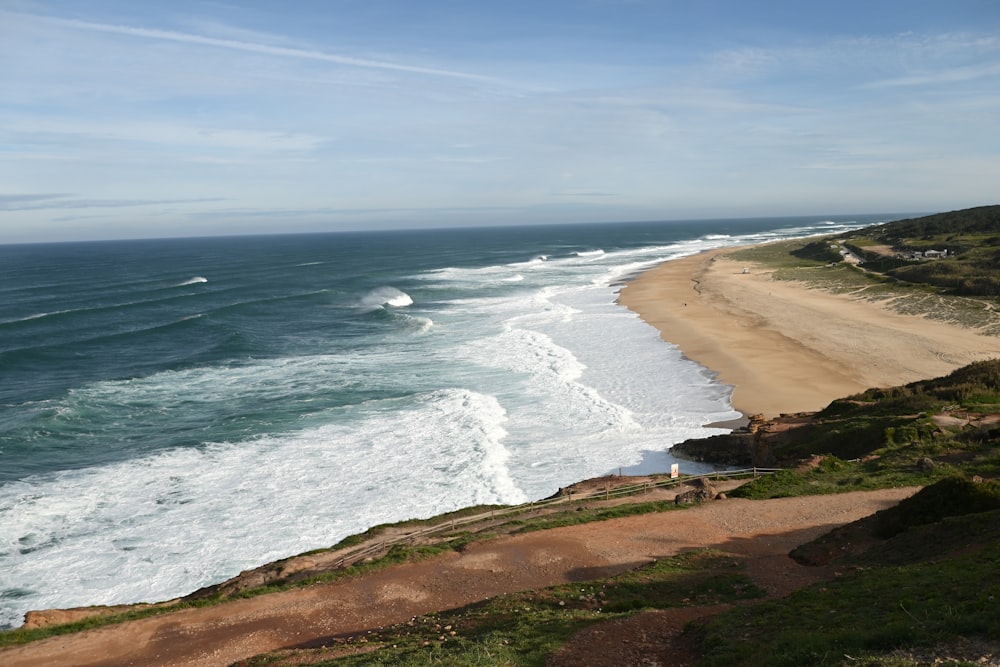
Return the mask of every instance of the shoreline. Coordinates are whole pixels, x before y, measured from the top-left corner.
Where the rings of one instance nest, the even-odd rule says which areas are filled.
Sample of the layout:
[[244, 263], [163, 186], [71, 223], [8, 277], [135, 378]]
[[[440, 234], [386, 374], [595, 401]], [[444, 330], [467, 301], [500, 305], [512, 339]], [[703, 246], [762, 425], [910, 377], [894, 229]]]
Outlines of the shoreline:
[[661, 339], [678, 347], [686, 357], [715, 373], [719, 381], [733, 387], [732, 406], [741, 413], [772, 418], [784, 414], [819, 411], [835, 399], [880, 386], [893, 386], [944, 375], [973, 361], [1000, 357], [1000, 338], [982, 335], [969, 329], [915, 315], [900, 314], [877, 302], [835, 293], [796, 282], [774, 280], [770, 269], [726, 256], [739, 248], [722, 248], [665, 262], [639, 275], [620, 289], [618, 301], [660, 332]]

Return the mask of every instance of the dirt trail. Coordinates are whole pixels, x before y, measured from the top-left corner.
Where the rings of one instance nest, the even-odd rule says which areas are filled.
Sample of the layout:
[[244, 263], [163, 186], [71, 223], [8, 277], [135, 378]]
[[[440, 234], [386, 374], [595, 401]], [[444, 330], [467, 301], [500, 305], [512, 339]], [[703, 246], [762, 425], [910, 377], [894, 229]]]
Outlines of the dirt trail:
[[[774, 595], [783, 595], [805, 584], [829, 576], [827, 571], [797, 565], [786, 555], [790, 549], [833, 528], [882, 510], [917, 491], [910, 488], [833, 495], [754, 501], [734, 499], [711, 502], [680, 512], [644, 515], [501, 538], [471, 545], [461, 553], [448, 553], [423, 562], [402, 565], [357, 578], [241, 600], [203, 609], [191, 609], [82, 633], [53, 638], [0, 651], [0, 663], [7, 667], [66, 666], [218, 666], [277, 649], [308, 645], [327, 639], [409, 620], [415, 616], [456, 607], [505, 593], [607, 576], [692, 548], [712, 547], [747, 556], [749, 575]], [[592, 650], [583, 661], [575, 661], [568, 650], [553, 660], [558, 665], [603, 664]], [[671, 627], [665, 615], [657, 627], [669, 634]], [[634, 624], [649, 623], [649, 615], [641, 615]]]

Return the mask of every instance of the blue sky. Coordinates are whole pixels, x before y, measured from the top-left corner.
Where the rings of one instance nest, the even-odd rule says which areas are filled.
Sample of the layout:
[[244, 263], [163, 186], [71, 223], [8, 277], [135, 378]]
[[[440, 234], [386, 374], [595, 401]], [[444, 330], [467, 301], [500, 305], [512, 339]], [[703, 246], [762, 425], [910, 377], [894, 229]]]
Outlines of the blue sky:
[[638, 0], [452, 1], [440, 0], [174, 0], [170, 2], [0, 0], [0, 242], [146, 237], [431, 226], [936, 211], [1000, 202], [1000, 0], [787, 2]]

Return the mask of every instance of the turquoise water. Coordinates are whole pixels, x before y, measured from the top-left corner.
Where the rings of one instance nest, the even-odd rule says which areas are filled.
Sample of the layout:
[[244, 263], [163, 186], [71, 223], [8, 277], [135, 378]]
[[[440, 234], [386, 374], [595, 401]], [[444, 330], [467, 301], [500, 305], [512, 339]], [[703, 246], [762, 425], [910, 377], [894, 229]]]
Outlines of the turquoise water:
[[18, 625], [28, 609], [166, 599], [227, 578], [244, 569], [336, 541], [377, 523], [431, 515], [477, 503], [516, 503], [543, 497], [572, 481], [616, 471], [664, 471], [673, 460], [664, 451], [675, 442], [706, 433], [702, 425], [737, 416], [729, 404], [729, 391], [614, 300], [621, 281], [663, 261], [715, 247], [834, 231], [887, 219], [880, 215], [832, 219], [818, 218], [528, 227], [0, 246], [0, 627]]

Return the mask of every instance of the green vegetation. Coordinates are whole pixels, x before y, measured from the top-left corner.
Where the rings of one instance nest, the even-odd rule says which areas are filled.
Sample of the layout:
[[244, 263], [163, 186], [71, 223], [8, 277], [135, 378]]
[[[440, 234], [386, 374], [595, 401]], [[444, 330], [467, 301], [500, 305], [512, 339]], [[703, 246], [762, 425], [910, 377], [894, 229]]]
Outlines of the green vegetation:
[[640, 502], [608, 507], [599, 507], [591, 508], [583, 506], [572, 512], [562, 512], [521, 522], [517, 522], [519, 527], [516, 532], [523, 533], [581, 524], [643, 514], [672, 511], [684, 508], [676, 505], [671, 501], [655, 501], [653, 502]]
[[[704, 651], [704, 666], [755, 665], [803, 667], [814, 665], [914, 665], [918, 663], [890, 656], [891, 651], [905, 647], [928, 647], [970, 637], [995, 638], [1000, 636], [1000, 614], [995, 607], [1000, 588], [996, 575], [1000, 566], [1000, 510], [982, 510], [985, 506], [1000, 507], [1000, 485], [975, 485], [963, 480], [946, 480], [928, 488], [894, 508], [874, 515], [871, 532], [877, 534], [890, 528], [883, 541], [862, 554], [843, 557], [840, 563], [848, 572], [829, 583], [805, 588], [783, 600], [769, 601], [722, 614], [698, 630]], [[948, 508], [939, 512], [939, 503]]]
[[248, 661], [247, 665], [273, 664], [274, 660], [284, 664], [425, 666], [429, 665], [545, 665], [547, 658], [576, 632], [595, 623], [623, 618], [643, 610], [709, 605], [760, 598], [763, 594], [743, 573], [742, 562], [725, 553], [711, 550], [699, 550], [660, 560], [618, 576], [498, 597], [454, 611], [415, 618], [408, 623], [385, 628], [340, 642], [331, 648], [279, 654]]
[[909, 529], [939, 522], [947, 518], [989, 512], [1000, 509], [1000, 482], [996, 481], [975, 483], [960, 477], [950, 477], [923, 489], [912, 497], [895, 507], [882, 511], [876, 515], [875, 534], [884, 540], [893, 537]]
[[[838, 293], [849, 293], [861, 298], [886, 302], [889, 307], [901, 313], [922, 315], [947, 322], [980, 329], [985, 334], [1000, 335], [1000, 214], [1000, 206], [990, 206], [883, 224], [820, 239], [800, 239], [741, 249], [730, 254], [735, 259], [762, 264], [779, 280], [794, 280]], [[946, 258], [918, 259], [912, 253], [948, 250]], [[843, 261], [842, 250], [848, 250], [863, 262], [859, 265]]]
[[[1000, 392], [1000, 359], [970, 364], [944, 377], [886, 389], [875, 389], [834, 401], [809, 423], [791, 431], [773, 451], [779, 466], [789, 468], [777, 474], [757, 479], [732, 492], [732, 496], [756, 499], [818, 494], [899, 486], [924, 486], [958, 474], [989, 476], [995, 474], [1000, 457], [996, 444], [1000, 438], [1000, 423], [993, 423], [984, 416], [994, 411]], [[819, 457], [815, 466], [792, 469], [799, 460]]]
[[[881, 273], [897, 280], [928, 285], [952, 294], [993, 297], [1000, 295], [1000, 206], [987, 206], [966, 210], [898, 221], [835, 237], [855, 250], [865, 261], [865, 269]], [[912, 252], [947, 251], [947, 258], [919, 261], [911, 258]], [[876, 245], [892, 249], [892, 254], [869, 249]]]
[[891, 222], [875, 227], [877, 236], [890, 239], [919, 239], [925, 241], [932, 241], [940, 239], [956, 239], [970, 236], [987, 235], [996, 235], [1000, 230], [1000, 206], [992, 205], [930, 215], [922, 217]]

